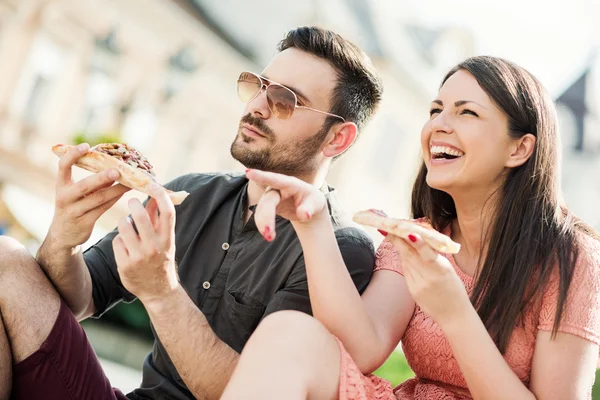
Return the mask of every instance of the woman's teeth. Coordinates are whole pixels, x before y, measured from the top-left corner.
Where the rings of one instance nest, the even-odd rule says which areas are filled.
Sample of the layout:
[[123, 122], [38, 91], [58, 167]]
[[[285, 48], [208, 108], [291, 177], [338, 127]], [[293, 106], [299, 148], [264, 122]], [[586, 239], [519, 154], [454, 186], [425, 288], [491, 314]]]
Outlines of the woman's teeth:
[[444, 146], [433, 146], [430, 148], [430, 152], [433, 158], [446, 158], [445, 155], [451, 156], [451, 158], [455, 158], [463, 156], [464, 154], [462, 151], [448, 147]]

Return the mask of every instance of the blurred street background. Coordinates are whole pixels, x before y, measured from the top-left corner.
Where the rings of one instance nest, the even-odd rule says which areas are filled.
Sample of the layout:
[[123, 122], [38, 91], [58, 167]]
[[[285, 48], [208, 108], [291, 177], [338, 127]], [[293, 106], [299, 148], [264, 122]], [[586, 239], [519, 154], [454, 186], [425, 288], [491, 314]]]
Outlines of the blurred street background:
[[[375, 207], [397, 217], [408, 217], [410, 188], [420, 159], [419, 134], [444, 73], [467, 56], [486, 54], [508, 58], [527, 68], [541, 80], [557, 102], [563, 140], [563, 190], [567, 202], [576, 214], [600, 231], [600, 23], [599, 0], [504, 0], [500, 3], [471, 0], [305, 0], [0, 0], [0, 234], [15, 236], [35, 255], [52, 219], [57, 160], [50, 147], [57, 143], [123, 141], [146, 153], [162, 183], [189, 172], [243, 171], [228, 153], [244, 107], [236, 96], [236, 79], [242, 70], [260, 72], [275, 52], [276, 45], [287, 30], [303, 25], [318, 25], [332, 29], [357, 43], [370, 55], [383, 77], [385, 89], [381, 110], [353, 148], [334, 165], [328, 182], [339, 190], [339, 197], [348, 212]], [[139, 383], [141, 362], [152, 344], [148, 318], [139, 302], [115, 307], [102, 319], [83, 322], [113, 384], [127, 392]], [[127, 214], [126, 197], [102, 218], [86, 247], [114, 228], [119, 217]], [[378, 373], [397, 383], [412, 374], [398, 351]], [[374, 241], [378, 244], [382, 238], [373, 230]], [[76, 179], [86, 175], [84, 171], [76, 170]]]

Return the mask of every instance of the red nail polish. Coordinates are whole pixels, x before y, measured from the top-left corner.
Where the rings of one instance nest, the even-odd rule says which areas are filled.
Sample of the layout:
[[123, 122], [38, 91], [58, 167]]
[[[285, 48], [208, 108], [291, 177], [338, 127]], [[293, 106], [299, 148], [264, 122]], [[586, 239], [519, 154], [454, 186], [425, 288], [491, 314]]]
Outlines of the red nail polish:
[[409, 234], [408, 237], [409, 240], [414, 243], [417, 241], [417, 237], [412, 234]]
[[263, 236], [269, 243], [272, 239], [271, 231], [269, 226], [266, 226], [264, 230]]
[[246, 169], [245, 171], [246, 175], [250, 170], [251, 169]]
[[387, 234], [389, 233], [382, 230], [379, 230], [378, 228], [378, 232], [385, 237], [385, 236], [389, 235]]
[[311, 214], [308, 212], [306, 212], [306, 216], [308, 220], [309, 219], [310, 221], [311, 217]]

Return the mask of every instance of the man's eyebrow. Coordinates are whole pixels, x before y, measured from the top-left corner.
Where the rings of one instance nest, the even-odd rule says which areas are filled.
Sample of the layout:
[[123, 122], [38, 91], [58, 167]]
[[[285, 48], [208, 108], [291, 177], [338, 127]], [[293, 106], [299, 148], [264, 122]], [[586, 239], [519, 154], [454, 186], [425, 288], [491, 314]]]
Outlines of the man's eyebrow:
[[[276, 82], [277, 83], [293, 91], [304, 103], [308, 103], [310, 104], [311, 102], [307, 96], [303, 94], [300, 90], [289, 85]], [[264, 75], [261, 76], [265, 78], [270, 81], [272, 80], [268, 77], [269, 76]]]

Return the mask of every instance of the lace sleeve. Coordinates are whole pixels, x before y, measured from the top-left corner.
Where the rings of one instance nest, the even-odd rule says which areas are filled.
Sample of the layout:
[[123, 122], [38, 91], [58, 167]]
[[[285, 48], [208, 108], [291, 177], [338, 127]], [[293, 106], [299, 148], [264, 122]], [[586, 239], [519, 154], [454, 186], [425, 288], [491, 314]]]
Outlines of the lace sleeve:
[[377, 251], [376, 258], [375, 267], [375, 271], [382, 270], [388, 270], [396, 272], [403, 275], [403, 271], [401, 265], [400, 256], [398, 252], [391, 242], [386, 239], [382, 242]]
[[[584, 238], [582, 244], [565, 305], [558, 331], [576, 335], [597, 344], [600, 344], [600, 243], [590, 238]], [[558, 275], [554, 273], [549, 282], [542, 300], [538, 330], [551, 331], [554, 324], [559, 287]]]

